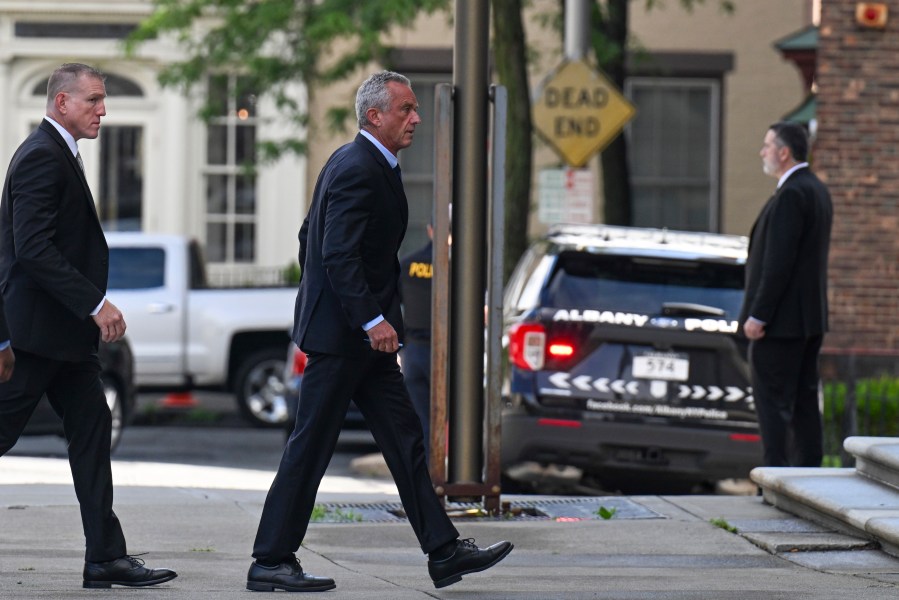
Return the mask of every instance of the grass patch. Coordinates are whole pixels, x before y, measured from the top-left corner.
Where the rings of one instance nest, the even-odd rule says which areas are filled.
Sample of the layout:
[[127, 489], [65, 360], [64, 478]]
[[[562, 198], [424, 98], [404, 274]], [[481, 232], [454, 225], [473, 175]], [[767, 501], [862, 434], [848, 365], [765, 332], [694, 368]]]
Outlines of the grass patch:
[[605, 520], [609, 520], [613, 518], [617, 511], [617, 507], [608, 508], [604, 506], [600, 506], [598, 510], [597, 508], [596, 514]]
[[350, 509], [346, 510], [338, 507], [330, 508], [321, 504], [314, 505], [310, 519], [310, 522], [361, 522], [363, 518], [362, 514], [356, 512]]
[[732, 525], [725, 519], [719, 517], [710, 519], [711, 524], [724, 530], [734, 534], [738, 533], [738, 528]]

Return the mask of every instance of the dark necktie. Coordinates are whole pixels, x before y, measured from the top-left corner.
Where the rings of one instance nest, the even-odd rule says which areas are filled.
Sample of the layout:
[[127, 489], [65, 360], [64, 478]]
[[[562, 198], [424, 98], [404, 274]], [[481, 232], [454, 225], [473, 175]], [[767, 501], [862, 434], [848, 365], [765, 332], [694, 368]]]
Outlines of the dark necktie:
[[402, 182], [402, 178], [401, 169], [399, 164], [397, 164], [393, 169], [398, 179]]
[[84, 165], [79, 151], [76, 155], [76, 159], [79, 166], [82, 172], [83, 174], [84, 172]]

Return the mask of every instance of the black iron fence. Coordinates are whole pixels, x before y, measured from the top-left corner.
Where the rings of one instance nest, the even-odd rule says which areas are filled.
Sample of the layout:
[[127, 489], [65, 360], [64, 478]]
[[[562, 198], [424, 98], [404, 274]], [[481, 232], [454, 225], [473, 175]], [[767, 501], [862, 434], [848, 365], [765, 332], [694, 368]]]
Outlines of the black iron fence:
[[854, 467], [854, 459], [843, 450], [843, 440], [850, 436], [899, 436], [899, 356], [885, 353], [841, 353], [832, 350], [822, 353], [822, 373], [825, 467]]

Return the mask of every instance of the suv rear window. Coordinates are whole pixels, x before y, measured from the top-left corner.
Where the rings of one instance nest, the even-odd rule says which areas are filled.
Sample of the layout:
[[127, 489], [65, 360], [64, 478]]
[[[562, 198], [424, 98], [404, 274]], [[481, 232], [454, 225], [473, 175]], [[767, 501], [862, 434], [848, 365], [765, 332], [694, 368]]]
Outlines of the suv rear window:
[[713, 262], [680, 260], [652, 257], [613, 255], [598, 255], [580, 252], [562, 252], [545, 292], [544, 306], [556, 308], [577, 309], [593, 308], [605, 310], [647, 314], [661, 314], [665, 303], [688, 303], [723, 310], [726, 318], [737, 319], [742, 302], [744, 278], [742, 265]]

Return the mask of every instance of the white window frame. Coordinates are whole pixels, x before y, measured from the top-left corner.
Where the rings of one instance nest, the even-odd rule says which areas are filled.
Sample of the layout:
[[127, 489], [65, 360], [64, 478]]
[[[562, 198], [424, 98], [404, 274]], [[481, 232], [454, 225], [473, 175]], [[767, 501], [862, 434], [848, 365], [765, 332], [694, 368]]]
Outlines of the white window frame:
[[[238, 164], [236, 153], [238, 128], [245, 126], [254, 126], [256, 130], [254, 141], [254, 149], [258, 140], [258, 135], [260, 124], [258, 103], [255, 114], [242, 119], [237, 115], [237, 101], [233, 92], [239, 78], [240, 74], [216, 74], [209, 77], [222, 76], [227, 77], [228, 89], [225, 100], [226, 104], [226, 115], [209, 117], [205, 130], [204, 151], [204, 164], [202, 170], [203, 209], [204, 223], [203, 232], [207, 254], [207, 263], [217, 265], [253, 265], [258, 257], [259, 228], [258, 223], [259, 202], [258, 173], [254, 176], [254, 209], [252, 213], [237, 213], [237, 187], [236, 178], [246, 175], [243, 164]], [[209, 126], [226, 126], [226, 152], [224, 164], [210, 164], [208, 154]], [[209, 176], [227, 176], [225, 213], [210, 213], [208, 209]], [[239, 261], [235, 259], [236, 251], [236, 229], [238, 224], [251, 224], [254, 228], [252, 256]], [[225, 244], [223, 261], [208, 260], [210, 244], [208, 237], [208, 228], [210, 224], [225, 224]]]
[[[707, 227], [710, 232], [720, 231], [721, 203], [720, 193], [721, 183], [720, 162], [721, 144], [721, 82], [717, 79], [705, 77], [698, 78], [676, 77], [629, 77], [625, 83], [625, 93], [628, 98], [634, 98], [634, 88], [640, 86], [656, 88], [672, 88], [676, 89], [695, 88], [708, 89], [710, 93], [709, 136], [709, 179], [708, 216]], [[660, 186], [668, 184], [676, 186], [686, 181], [685, 178], [655, 178], [645, 185]], [[634, 143], [631, 134], [631, 125], [627, 125], [626, 131], [629, 146]], [[632, 187], [636, 184], [632, 169], [631, 180]]]

